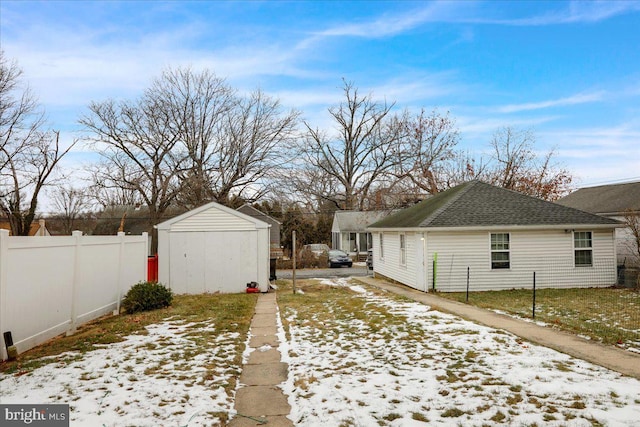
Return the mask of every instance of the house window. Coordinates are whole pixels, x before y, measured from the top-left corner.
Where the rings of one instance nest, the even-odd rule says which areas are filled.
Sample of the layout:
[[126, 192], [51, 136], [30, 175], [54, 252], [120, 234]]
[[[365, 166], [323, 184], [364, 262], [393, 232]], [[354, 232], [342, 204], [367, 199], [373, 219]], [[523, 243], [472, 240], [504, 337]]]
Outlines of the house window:
[[379, 236], [379, 246], [380, 248], [379, 257], [381, 260], [385, 258], [384, 257], [383, 233], [380, 233]]
[[400, 234], [399, 236], [400, 240], [400, 264], [402, 265], [406, 265], [406, 239], [404, 234]]
[[491, 269], [510, 269], [509, 233], [491, 233]]
[[574, 232], [574, 258], [575, 266], [592, 266], [592, 234], [589, 230], [588, 232]]

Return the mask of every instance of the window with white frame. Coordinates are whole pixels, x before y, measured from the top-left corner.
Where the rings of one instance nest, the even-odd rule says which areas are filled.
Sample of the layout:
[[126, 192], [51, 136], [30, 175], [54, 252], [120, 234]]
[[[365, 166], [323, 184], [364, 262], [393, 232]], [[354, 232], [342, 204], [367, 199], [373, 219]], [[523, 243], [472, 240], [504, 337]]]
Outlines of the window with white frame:
[[406, 265], [406, 239], [404, 234], [400, 234], [399, 236], [400, 242], [400, 265]]
[[574, 261], [576, 267], [589, 267], [593, 265], [592, 252], [592, 232], [588, 231], [582, 231], [580, 232], [574, 232]]
[[510, 269], [510, 237], [509, 233], [491, 233], [491, 269]]
[[380, 249], [379, 254], [379, 259], [384, 259], [384, 246], [383, 241], [384, 243], [383, 234], [384, 233], [380, 233], [379, 236], [379, 245]]

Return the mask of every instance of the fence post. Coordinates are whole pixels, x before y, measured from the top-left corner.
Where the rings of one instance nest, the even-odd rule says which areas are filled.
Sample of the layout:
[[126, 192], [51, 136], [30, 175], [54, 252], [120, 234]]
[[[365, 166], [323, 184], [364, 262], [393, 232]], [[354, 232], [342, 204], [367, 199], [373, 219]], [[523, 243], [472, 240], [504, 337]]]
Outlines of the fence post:
[[120, 311], [121, 298], [123, 277], [124, 263], [124, 254], [125, 236], [125, 232], [118, 232], [117, 235], [119, 239], [119, 253], [118, 276], [116, 286], [117, 286], [116, 293], [117, 300], [116, 303], [116, 308], [113, 312], [113, 315], [118, 315]]
[[71, 305], [70, 324], [66, 334], [68, 336], [72, 335], [76, 332], [77, 326], [77, 291], [79, 279], [80, 261], [79, 263], [82, 231], [75, 230], [71, 233], [75, 240], [74, 251], [74, 256], [73, 275], [71, 295]]
[[532, 314], [532, 318], [535, 319], [536, 298], [536, 273], [534, 270], [533, 275], [533, 299]]
[[469, 300], [469, 291], [470, 273], [470, 268], [468, 265], [467, 269], [467, 273], [466, 290], [466, 302], [470, 301]]
[[297, 293], [296, 292], [296, 230], [292, 231], [292, 274], [293, 290], [293, 294]]
[[[9, 231], [8, 230], [0, 229], [0, 332], [6, 332], [4, 328], [5, 328], [7, 301], [7, 267]], [[0, 357], [0, 361], [6, 359], [8, 356], [5, 351], [6, 347], [4, 341], [3, 334], [0, 334]]]

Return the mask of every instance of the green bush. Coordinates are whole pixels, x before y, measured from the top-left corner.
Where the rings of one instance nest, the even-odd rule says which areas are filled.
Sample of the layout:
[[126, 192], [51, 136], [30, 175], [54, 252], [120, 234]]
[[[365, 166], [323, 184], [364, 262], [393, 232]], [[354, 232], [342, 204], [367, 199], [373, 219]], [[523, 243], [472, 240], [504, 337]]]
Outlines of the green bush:
[[132, 313], [152, 310], [160, 308], [167, 307], [171, 304], [173, 297], [172, 291], [160, 283], [159, 282], [140, 282], [130, 288], [122, 302], [123, 309], [128, 313]]

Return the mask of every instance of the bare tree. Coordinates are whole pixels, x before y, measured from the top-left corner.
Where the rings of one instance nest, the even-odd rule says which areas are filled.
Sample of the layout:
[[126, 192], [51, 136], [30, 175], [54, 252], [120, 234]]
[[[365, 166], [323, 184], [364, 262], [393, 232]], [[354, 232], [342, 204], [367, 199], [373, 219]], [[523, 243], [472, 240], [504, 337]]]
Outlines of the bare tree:
[[629, 210], [624, 213], [624, 221], [631, 235], [631, 242], [630, 247], [635, 257], [635, 263], [640, 265], [640, 212]]
[[75, 188], [67, 185], [68, 186], [59, 186], [52, 194], [53, 205], [58, 213], [57, 217], [61, 230], [65, 234], [70, 235], [75, 228], [77, 220], [81, 217], [83, 213], [89, 209], [91, 205], [90, 198], [84, 189]]
[[345, 99], [337, 106], [329, 108], [329, 112], [336, 124], [337, 132], [334, 136], [313, 127], [305, 122], [306, 132], [301, 153], [310, 166], [324, 174], [334, 182], [333, 188], [337, 189], [337, 194], [317, 194], [318, 198], [331, 199], [339, 209], [362, 209], [370, 191], [375, 182], [396, 164], [399, 153], [399, 143], [402, 131], [399, 121], [387, 120], [393, 105], [374, 101], [371, 95], [362, 96], [352, 83], [344, 81], [343, 91]]
[[66, 148], [61, 148], [59, 132], [43, 130], [45, 124], [44, 113], [40, 108], [35, 97], [27, 87], [23, 86], [21, 80], [22, 72], [15, 62], [11, 62], [5, 58], [4, 52], [0, 51], [0, 210], [9, 221], [12, 235], [28, 235], [37, 210], [39, 197], [44, 187], [51, 184], [55, 181], [58, 163], [74, 145], [75, 141]]
[[91, 175], [91, 180], [92, 184], [86, 189], [88, 197], [92, 200], [92, 204], [100, 208], [104, 209], [110, 206], [131, 206], [142, 205], [143, 201], [136, 189], [122, 188], [115, 182], [111, 180], [104, 180], [105, 176], [118, 175], [114, 172], [106, 172], [110, 169], [114, 169], [113, 165], [103, 160], [102, 161], [88, 166], [87, 170]]
[[487, 180], [495, 185], [547, 200], [557, 200], [569, 191], [573, 176], [565, 169], [559, 167], [552, 162], [556, 152], [552, 149], [541, 160], [536, 154], [534, 149], [535, 143], [535, 134], [530, 130], [520, 130], [509, 127], [505, 127], [495, 132], [491, 144], [493, 151], [493, 163], [487, 172]]
[[120, 189], [124, 193], [135, 192], [149, 209], [148, 232], [153, 236], [151, 250], [157, 250], [157, 237], [152, 225], [157, 224], [176, 197], [180, 189], [177, 175], [183, 160], [172, 153], [179, 141], [179, 132], [176, 128], [168, 111], [161, 101], [147, 93], [139, 100], [132, 102], [125, 101], [117, 103], [112, 100], [101, 102], [92, 102], [89, 107], [89, 114], [81, 117], [80, 122], [90, 133], [88, 137], [103, 158], [102, 166], [94, 170], [94, 186], [104, 189]]
[[[296, 111], [284, 112], [279, 102], [258, 90], [247, 97], [238, 96], [226, 83], [207, 70], [197, 73], [189, 69], [168, 69], [150, 85], [141, 98], [135, 101], [116, 102], [111, 100], [91, 103], [90, 113], [79, 120], [91, 134], [91, 138], [103, 157], [104, 162], [93, 170], [94, 186], [119, 197], [137, 194], [149, 210], [149, 231], [153, 233], [152, 225], [157, 224], [171, 205], [176, 203], [185, 208], [191, 208], [213, 200], [230, 205], [235, 198], [250, 201], [257, 199], [264, 190], [262, 180], [267, 178], [272, 167], [282, 160], [287, 148], [293, 141], [298, 115]], [[158, 243], [153, 239], [152, 250]]]
[[215, 152], [208, 162], [210, 183], [215, 200], [227, 205], [232, 197], [241, 198], [249, 202], [257, 201], [268, 189], [265, 180], [271, 177], [271, 171], [278, 165], [291, 159], [289, 153], [295, 140], [299, 114], [296, 110], [283, 111], [279, 101], [266, 95], [261, 90], [256, 90], [248, 97], [240, 98], [234, 107], [225, 118], [221, 134], [213, 147]]
[[181, 205], [191, 208], [215, 199], [215, 190], [212, 186], [213, 176], [219, 171], [213, 164], [224, 139], [223, 125], [226, 117], [236, 104], [233, 91], [224, 80], [207, 70], [197, 73], [188, 68], [182, 69], [166, 69], [153, 83], [147, 91], [147, 95], [159, 104], [172, 123], [179, 141], [173, 151], [184, 157], [184, 162], [177, 173], [181, 181], [181, 190], [177, 196]]
[[411, 185], [424, 194], [435, 194], [444, 189], [448, 188], [445, 172], [447, 162], [454, 160], [456, 154], [454, 150], [459, 141], [459, 134], [454, 121], [449, 114], [441, 115], [434, 109], [428, 116], [423, 108], [420, 113], [412, 118], [406, 110], [400, 124], [404, 127], [402, 150], [403, 154], [395, 170], [395, 176], [400, 180], [409, 181]]

